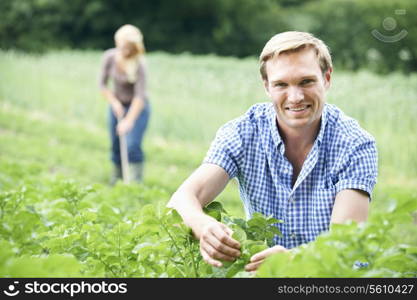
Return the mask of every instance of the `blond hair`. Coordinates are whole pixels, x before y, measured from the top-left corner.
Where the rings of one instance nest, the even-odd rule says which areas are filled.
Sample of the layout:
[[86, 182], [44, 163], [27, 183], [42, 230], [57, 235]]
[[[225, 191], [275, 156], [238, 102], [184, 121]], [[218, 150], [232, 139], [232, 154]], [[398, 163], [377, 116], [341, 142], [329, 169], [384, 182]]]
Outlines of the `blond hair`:
[[145, 49], [143, 41], [143, 36], [140, 29], [130, 24], [127, 24], [120, 27], [115, 33], [114, 38], [116, 46], [126, 42], [132, 45], [135, 50], [133, 56], [129, 58], [124, 58], [119, 52], [116, 56], [116, 61], [118, 65], [127, 75], [128, 81], [132, 83], [136, 81], [137, 74], [137, 70], [142, 60], [145, 53]]
[[298, 51], [307, 47], [315, 48], [320, 68], [323, 74], [332, 67], [332, 61], [329, 49], [324, 43], [323, 41], [306, 32], [290, 31], [281, 33], [277, 34], [270, 39], [265, 45], [259, 58], [260, 64], [260, 72], [263, 80], [267, 80], [266, 67], [266, 62], [270, 59], [277, 57], [281, 53], [293, 51]]

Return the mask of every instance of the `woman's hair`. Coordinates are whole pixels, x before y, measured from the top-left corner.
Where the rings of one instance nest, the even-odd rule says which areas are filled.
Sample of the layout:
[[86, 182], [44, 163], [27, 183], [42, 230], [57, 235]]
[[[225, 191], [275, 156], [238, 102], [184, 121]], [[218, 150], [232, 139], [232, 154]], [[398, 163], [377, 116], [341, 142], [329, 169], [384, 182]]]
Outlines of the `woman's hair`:
[[274, 36], [267, 42], [262, 51], [259, 59], [260, 63], [260, 72], [263, 80], [267, 80], [266, 67], [266, 63], [268, 60], [276, 57], [283, 52], [296, 51], [303, 49], [307, 47], [312, 47], [316, 52], [320, 68], [323, 74], [332, 67], [332, 61], [329, 49], [324, 43], [323, 41], [306, 32], [290, 31], [286, 32], [280, 33]]
[[141, 55], [145, 53], [145, 49], [143, 41], [143, 36], [139, 28], [129, 24], [128, 24], [121, 26], [116, 32], [114, 36], [114, 37], [116, 45], [122, 42], [128, 42], [133, 44], [136, 48], [138, 55]]
[[132, 83], [136, 81], [138, 67], [141, 62], [142, 58], [145, 53], [145, 49], [143, 41], [143, 36], [139, 28], [129, 24], [127, 24], [120, 27], [116, 32], [114, 36], [116, 47], [120, 47], [120, 45], [128, 43], [133, 50], [133, 52], [131, 56], [127, 58], [120, 54], [119, 52], [116, 56], [116, 62], [121, 69], [127, 74], [128, 81]]

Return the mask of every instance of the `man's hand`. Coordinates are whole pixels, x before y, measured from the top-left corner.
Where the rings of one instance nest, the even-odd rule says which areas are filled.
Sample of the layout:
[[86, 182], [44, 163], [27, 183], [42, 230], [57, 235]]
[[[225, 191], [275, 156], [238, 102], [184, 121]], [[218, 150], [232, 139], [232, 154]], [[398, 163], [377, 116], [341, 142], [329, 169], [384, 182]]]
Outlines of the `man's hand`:
[[195, 236], [200, 242], [200, 251], [204, 260], [209, 264], [220, 268], [223, 264], [218, 260], [232, 261], [240, 255], [240, 243], [231, 237], [233, 231], [225, 225], [219, 222], [214, 218], [204, 213], [203, 208], [216, 198], [218, 194], [222, 191], [229, 181], [229, 176], [223, 168], [214, 164], [202, 164], [180, 187], [173, 195], [167, 207], [175, 208], [184, 220], [185, 224], [191, 228]]
[[204, 260], [209, 264], [218, 267], [222, 267], [222, 263], [218, 260], [233, 261], [240, 256], [240, 243], [234, 240], [231, 236], [233, 232], [230, 228], [223, 224], [213, 219], [207, 222], [202, 228], [201, 232], [197, 234], [200, 240], [200, 251]]
[[264, 261], [267, 257], [273, 254], [281, 252], [288, 252], [289, 250], [282, 246], [278, 245], [275, 246], [267, 249], [266, 249], [252, 256], [250, 260], [250, 263], [245, 266], [245, 270], [249, 272], [252, 271], [256, 271], [259, 267]]
[[117, 132], [119, 136], [125, 135], [127, 133], [131, 130], [133, 126], [133, 122], [126, 118], [122, 118], [118, 123], [117, 128]]

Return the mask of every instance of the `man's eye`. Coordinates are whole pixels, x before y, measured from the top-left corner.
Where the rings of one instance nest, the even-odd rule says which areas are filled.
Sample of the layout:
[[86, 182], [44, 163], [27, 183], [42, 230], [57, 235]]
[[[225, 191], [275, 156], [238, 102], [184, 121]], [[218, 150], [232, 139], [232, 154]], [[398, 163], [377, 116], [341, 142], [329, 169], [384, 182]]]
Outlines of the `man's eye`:
[[311, 79], [304, 79], [303, 81], [302, 79], [301, 85], [306, 85], [311, 83], [315, 81]]
[[288, 84], [281, 82], [277, 82], [279, 83], [275, 83], [274, 86], [277, 87], [286, 87], [287, 85]]

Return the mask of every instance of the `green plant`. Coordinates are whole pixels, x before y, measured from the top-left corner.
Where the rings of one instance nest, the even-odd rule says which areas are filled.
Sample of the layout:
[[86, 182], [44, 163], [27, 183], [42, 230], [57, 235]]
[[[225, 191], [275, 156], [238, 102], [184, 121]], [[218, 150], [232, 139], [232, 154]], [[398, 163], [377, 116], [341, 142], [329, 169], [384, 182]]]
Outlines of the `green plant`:
[[367, 222], [359, 224], [352, 222], [345, 224], [334, 224], [329, 232], [323, 234], [315, 241], [297, 248], [287, 253], [282, 253], [271, 256], [261, 267], [257, 275], [261, 277], [417, 277], [417, 244], [397, 243], [395, 225], [407, 223], [412, 224], [411, 213], [417, 210], [417, 203], [416, 198], [404, 198], [396, 200], [392, 199], [389, 205], [385, 211], [372, 214]]

